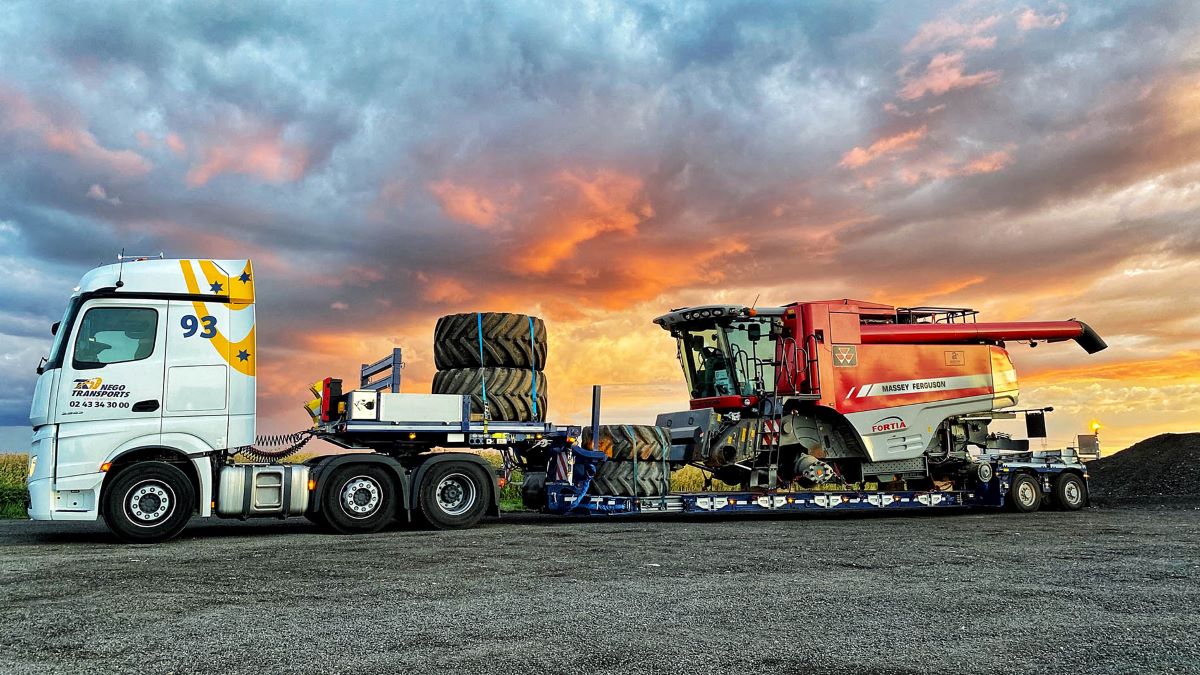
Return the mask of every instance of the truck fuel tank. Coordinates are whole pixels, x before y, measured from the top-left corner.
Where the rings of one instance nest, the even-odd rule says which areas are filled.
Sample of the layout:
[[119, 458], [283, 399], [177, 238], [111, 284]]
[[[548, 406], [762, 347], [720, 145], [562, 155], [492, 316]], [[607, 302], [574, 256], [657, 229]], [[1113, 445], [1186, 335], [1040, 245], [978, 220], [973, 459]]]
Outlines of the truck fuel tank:
[[308, 482], [309, 476], [309, 466], [302, 465], [236, 464], [222, 467], [220, 472], [216, 510], [221, 517], [238, 517], [243, 518], [267, 516], [285, 517], [304, 514], [307, 508], [309, 496]]

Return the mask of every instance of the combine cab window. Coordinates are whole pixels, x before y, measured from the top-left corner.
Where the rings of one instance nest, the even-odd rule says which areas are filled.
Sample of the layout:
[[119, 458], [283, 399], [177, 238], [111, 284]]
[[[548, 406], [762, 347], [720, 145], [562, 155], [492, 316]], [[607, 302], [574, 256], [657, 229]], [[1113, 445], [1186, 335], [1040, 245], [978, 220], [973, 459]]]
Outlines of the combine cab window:
[[83, 318], [75, 345], [73, 365], [76, 369], [97, 368], [109, 364], [141, 360], [149, 357], [154, 351], [158, 315], [156, 310], [144, 308], [111, 308], [89, 309]]
[[774, 338], [771, 334], [769, 323], [748, 320], [736, 322], [725, 328], [736, 379], [741, 387], [740, 395], [746, 396], [754, 394], [759, 390], [774, 391], [776, 384], [774, 363], [776, 354]]
[[723, 341], [723, 333], [715, 329], [688, 331], [682, 332], [680, 338], [680, 353], [692, 398], [703, 398], [738, 394], [729, 368], [726, 346]]

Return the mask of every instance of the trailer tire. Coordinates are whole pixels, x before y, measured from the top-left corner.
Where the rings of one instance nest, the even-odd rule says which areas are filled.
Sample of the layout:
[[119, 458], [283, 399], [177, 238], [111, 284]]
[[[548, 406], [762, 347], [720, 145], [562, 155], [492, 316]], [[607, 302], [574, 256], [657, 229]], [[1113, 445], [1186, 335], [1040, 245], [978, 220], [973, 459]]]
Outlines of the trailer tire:
[[1087, 490], [1086, 483], [1078, 474], [1071, 472], [1064, 472], [1055, 481], [1053, 493], [1055, 506], [1059, 509], [1067, 511], [1075, 511], [1081, 509], [1087, 502]]
[[[600, 425], [598, 449], [614, 461], [631, 461], [636, 457], [639, 461], [662, 460], [668, 453], [671, 443], [667, 428], [649, 425]], [[593, 451], [592, 429], [586, 426], [582, 433], [582, 447]]]
[[1029, 474], [1019, 474], [1014, 476], [1008, 494], [1008, 504], [1012, 510], [1023, 513], [1030, 513], [1038, 510], [1042, 501], [1041, 488], [1037, 479]]
[[425, 473], [419, 486], [417, 515], [422, 522], [436, 529], [457, 529], [470, 527], [478, 523], [486, 512], [491, 495], [490, 481], [481, 468], [472, 463], [451, 461], [435, 464]]
[[485, 382], [490, 419], [510, 421], [544, 421], [546, 417], [548, 383], [544, 375], [536, 373], [536, 409], [534, 396], [535, 376], [534, 371], [509, 368], [490, 368], [477, 368], [443, 370], [435, 373], [431, 389], [433, 394], [449, 394], [470, 395], [472, 414], [483, 414], [483, 394]]
[[178, 467], [166, 462], [152, 461], [127, 466], [114, 476], [112, 484], [106, 487], [101, 506], [101, 513], [111, 531], [121, 540], [127, 543], [154, 543], [168, 540], [178, 535], [185, 527], [195, 508], [195, 492], [189, 477]]
[[321, 506], [325, 522], [332, 531], [343, 534], [360, 534], [378, 532], [392, 521], [396, 510], [398, 494], [389, 472], [382, 467], [362, 464], [352, 464], [339, 468], [330, 475], [323, 494]]
[[[624, 462], [606, 461], [599, 465], [589, 487], [589, 493], [596, 495], [652, 497], [664, 495], [669, 491], [669, 470], [665, 470], [662, 462]], [[635, 465], [637, 474], [636, 489], [634, 478]]]
[[[547, 333], [543, 319], [522, 314], [487, 312], [478, 317], [475, 312], [442, 316], [437, 322], [434, 333], [434, 356], [436, 369], [443, 370], [459, 368], [506, 367], [541, 370], [545, 367], [547, 352]], [[482, 362], [480, 355], [479, 325], [483, 327]], [[530, 318], [533, 324], [531, 340]]]

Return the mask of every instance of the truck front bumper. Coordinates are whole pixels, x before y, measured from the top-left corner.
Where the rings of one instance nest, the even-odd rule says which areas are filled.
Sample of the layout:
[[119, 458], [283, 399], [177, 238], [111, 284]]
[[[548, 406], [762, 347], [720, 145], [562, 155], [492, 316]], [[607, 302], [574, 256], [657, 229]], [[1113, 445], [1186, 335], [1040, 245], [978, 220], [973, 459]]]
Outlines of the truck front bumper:
[[80, 488], [55, 490], [53, 478], [45, 478], [29, 482], [27, 486], [29, 503], [27, 509], [28, 516], [33, 520], [77, 521], [92, 521], [98, 518], [98, 495], [103, 473], [70, 478], [71, 482], [79, 485], [63, 485], [66, 481], [60, 481], [60, 488]]

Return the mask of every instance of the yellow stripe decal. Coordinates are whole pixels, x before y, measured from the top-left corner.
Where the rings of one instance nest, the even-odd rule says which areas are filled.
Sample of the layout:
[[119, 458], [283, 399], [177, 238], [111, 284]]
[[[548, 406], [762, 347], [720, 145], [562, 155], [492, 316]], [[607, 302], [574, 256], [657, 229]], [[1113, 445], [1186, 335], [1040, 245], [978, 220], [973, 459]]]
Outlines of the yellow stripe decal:
[[[255, 327], [251, 327], [246, 337], [233, 344], [218, 329], [210, 341], [221, 357], [230, 367], [248, 376], [255, 377]], [[191, 294], [198, 295], [202, 293], [196, 277], [189, 260], [179, 260], [187, 289]], [[201, 260], [200, 265], [210, 280], [209, 284], [218, 283], [210, 270], [217, 270], [216, 266], [211, 261]], [[197, 316], [209, 315], [205, 301], [192, 301]], [[219, 273], [219, 278], [229, 281], [225, 275]]]

